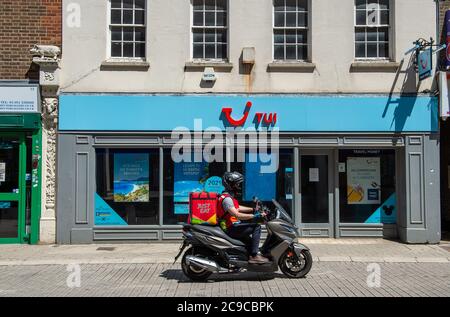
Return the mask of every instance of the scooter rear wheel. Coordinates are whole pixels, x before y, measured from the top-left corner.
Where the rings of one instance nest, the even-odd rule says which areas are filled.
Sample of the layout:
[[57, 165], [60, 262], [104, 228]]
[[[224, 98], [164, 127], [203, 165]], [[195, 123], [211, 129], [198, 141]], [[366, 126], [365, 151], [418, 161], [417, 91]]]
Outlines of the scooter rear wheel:
[[208, 271], [207, 270], [194, 265], [191, 265], [187, 264], [186, 256], [190, 255], [197, 256], [201, 256], [203, 255], [198, 253], [200, 252], [196, 252], [195, 248], [192, 247], [186, 251], [183, 257], [181, 262], [183, 273], [190, 279], [194, 281], [204, 281], [208, 279], [208, 278], [212, 273], [213, 272]]
[[281, 257], [279, 261], [279, 266], [281, 271], [287, 276], [293, 278], [301, 278], [306, 276], [309, 272], [312, 266], [312, 262], [313, 262], [311, 254], [308, 250], [302, 250], [299, 258], [293, 251], [292, 251], [288, 249]]

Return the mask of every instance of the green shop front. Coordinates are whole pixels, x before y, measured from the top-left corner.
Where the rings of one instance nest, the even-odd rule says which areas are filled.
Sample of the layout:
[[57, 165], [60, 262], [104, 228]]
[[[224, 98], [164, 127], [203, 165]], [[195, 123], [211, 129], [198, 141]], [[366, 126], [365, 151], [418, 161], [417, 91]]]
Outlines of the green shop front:
[[39, 240], [39, 224], [41, 205], [41, 179], [40, 175], [41, 159], [41, 125], [39, 85], [20, 81], [9, 82], [0, 82], [0, 244], [30, 243], [35, 245]]

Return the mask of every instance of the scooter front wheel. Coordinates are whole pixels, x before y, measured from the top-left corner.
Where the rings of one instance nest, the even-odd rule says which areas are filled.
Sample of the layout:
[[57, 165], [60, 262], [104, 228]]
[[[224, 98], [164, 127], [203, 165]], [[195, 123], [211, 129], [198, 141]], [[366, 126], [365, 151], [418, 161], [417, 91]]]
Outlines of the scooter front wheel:
[[297, 256], [292, 250], [288, 249], [281, 257], [279, 261], [279, 266], [281, 271], [287, 276], [293, 278], [301, 278], [306, 276], [309, 272], [312, 266], [312, 262], [313, 262], [311, 254], [308, 250], [302, 250], [300, 256]]
[[198, 256], [202, 256], [197, 252], [196, 252], [195, 248], [192, 247], [186, 251], [183, 257], [181, 262], [183, 273], [190, 279], [194, 281], [204, 281], [208, 279], [208, 277], [213, 273], [197, 266], [188, 264], [187, 261], [186, 257], [189, 255]]

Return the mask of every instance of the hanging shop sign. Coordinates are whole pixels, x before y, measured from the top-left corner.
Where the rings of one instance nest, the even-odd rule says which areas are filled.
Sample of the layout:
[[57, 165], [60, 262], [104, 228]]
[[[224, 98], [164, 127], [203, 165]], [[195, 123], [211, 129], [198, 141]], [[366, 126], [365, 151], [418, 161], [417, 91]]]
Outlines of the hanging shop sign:
[[418, 73], [419, 81], [421, 81], [432, 76], [433, 68], [432, 57], [433, 59], [433, 54], [436, 54], [447, 47], [446, 43], [441, 45], [435, 44], [434, 38], [430, 38], [430, 41], [423, 38], [420, 38], [414, 42], [413, 41], [414, 47], [405, 52], [405, 55], [415, 52], [415, 68]]
[[419, 80], [421, 81], [431, 77], [432, 73], [432, 47], [429, 48], [422, 51], [418, 54], [418, 62], [417, 60], [418, 66], [418, 70]]
[[34, 85], [18, 86], [4, 85], [0, 84], [0, 113], [40, 113], [39, 102], [39, 87]]

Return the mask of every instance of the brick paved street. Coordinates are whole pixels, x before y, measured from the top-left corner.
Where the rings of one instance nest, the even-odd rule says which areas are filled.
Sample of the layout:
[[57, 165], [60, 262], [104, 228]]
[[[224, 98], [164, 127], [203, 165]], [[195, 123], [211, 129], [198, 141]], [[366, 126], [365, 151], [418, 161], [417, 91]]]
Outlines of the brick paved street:
[[[440, 245], [409, 245], [393, 241], [378, 239], [301, 239], [311, 249], [314, 259], [313, 267], [307, 278], [298, 280], [285, 278], [280, 272], [273, 274], [244, 273], [236, 275], [213, 275], [208, 283], [192, 283], [183, 275], [179, 262], [172, 266], [172, 261], [179, 248], [180, 243], [158, 244], [73, 245], [67, 246], [43, 245], [38, 246], [8, 245], [0, 245], [0, 296], [154, 296], [175, 297], [188, 296], [196, 297], [237, 296], [268, 297], [277, 296], [450, 296], [450, 241], [442, 241]], [[381, 266], [381, 287], [368, 287], [367, 280], [369, 275], [368, 268], [374, 262]], [[70, 263], [79, 265], [81, 276], [81, 287], [69, 288], [66, 282], [74, 271], [68, 271]]]
[[192, 283], [184, 277], [178, 264], [91, 264], [81, 265], [81, 288], [69, 288], [66, 283], [69, 273], [65, 265], [35, 266], [0, 266], [0, 296], [152, 296], [178, 297], [182, 296], [203, 297], [213, 297], [218, 296], [233, 297], [250, 296], [254, 297], [289, 296], [339, 296], [412, 296], [416, 297], [437, 296], [450, 296], [450, 263], [381, 263], [381, 288], [368, 288], [367, 283], [367, 263], [349, 262], [317, 262], [307, 278], [297, 280], [285, 278], [281, 273], [270, 274], [244, 273], [240, 275], [213, 275], [208, 283]]

